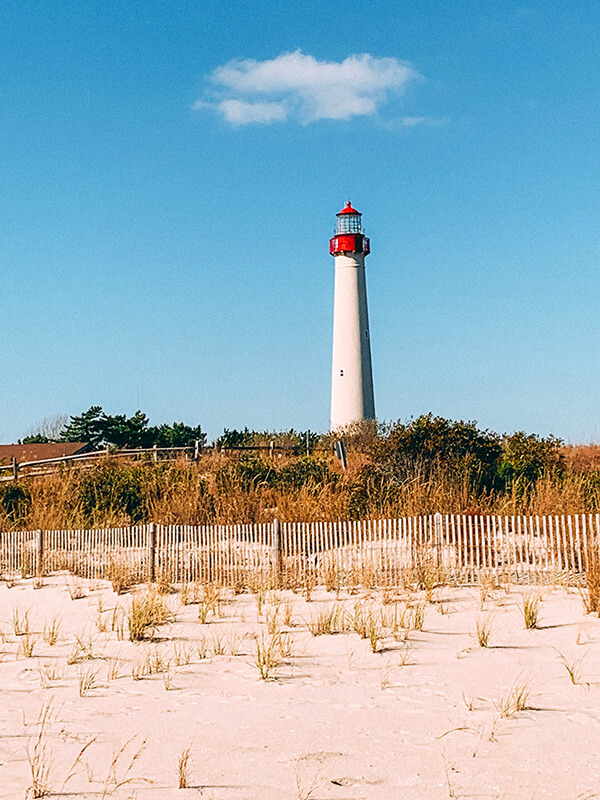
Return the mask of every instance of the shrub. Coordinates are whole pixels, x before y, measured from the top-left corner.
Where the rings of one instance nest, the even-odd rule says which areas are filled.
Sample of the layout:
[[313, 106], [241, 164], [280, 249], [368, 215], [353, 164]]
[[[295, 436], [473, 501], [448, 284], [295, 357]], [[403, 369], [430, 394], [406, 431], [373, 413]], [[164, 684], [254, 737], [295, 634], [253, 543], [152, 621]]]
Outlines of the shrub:
[[520, 431], [503, 438], [501, 456], [498, 466], [498, 474], [505, 485], [516, 485], [524, 487], [535, 482], [548, 469], [563, 469], [563, 457], [560, 449], [563, 441], [552, 436], [546, 438]]
[[0, 507], [4, 515], [11, 525], [22, 523], [26, 519], [30, 511], [31, 505], [31, 495], [29, 487], [24, 484], [19, 483], [7, 482], [0, 485]]
[[147, 479], [144, 473], [144, 466], [135, 464], [121, 465], [108, 461], [82, 474], [79, 484], [76, 502], [88, 523], [94, 524], [96, 520], [125, 515], [133, 523], [142, 522], [146, 516], [146, 509], [144, 493], [144, 485]]

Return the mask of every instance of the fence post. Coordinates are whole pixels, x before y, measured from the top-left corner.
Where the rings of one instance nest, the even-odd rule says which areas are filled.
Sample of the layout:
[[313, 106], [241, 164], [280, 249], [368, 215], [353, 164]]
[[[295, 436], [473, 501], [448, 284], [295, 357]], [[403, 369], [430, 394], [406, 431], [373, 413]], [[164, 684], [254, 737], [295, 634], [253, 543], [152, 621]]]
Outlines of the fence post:
[[194, 442], [194, 461], [198, 462], [199, 458], [199, 441], [197, 438]]
[[36, 571], [36, 575], [39, 577], [43, 576], [44, 572], [44, 532], [42, 529], [38, 529], [37, 534], [37, 550]]
[[442, 514], [438, 512], [434, 516], [434, 523], [435, 545], [437, 553], [437, 562], [439, 568], [442, 564], [442, 551], [443, 541]]
[[282, 572], [283, 562], [282, 546], [281, 527], [281, 522], [276, 518], [274, 518], [272, 525], [273, 557], [275, 586], [279, 586]]
[[147, 527], [147, 543], [148, 551], [147, 555], [148, 559], [148, 582], [151, 583], [155, 582], [156, 574], [156, 526], [154, 522], [151, 522]]
[[13, 480], [17, 481], [18, 477], [18, 462], [16, 457], [12, 457], [12, 462]]

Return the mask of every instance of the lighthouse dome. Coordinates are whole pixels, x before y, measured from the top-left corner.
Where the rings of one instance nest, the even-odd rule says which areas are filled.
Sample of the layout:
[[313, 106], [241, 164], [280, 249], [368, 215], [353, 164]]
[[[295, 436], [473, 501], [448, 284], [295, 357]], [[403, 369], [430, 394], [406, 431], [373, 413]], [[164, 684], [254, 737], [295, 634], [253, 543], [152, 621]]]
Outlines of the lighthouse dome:
[[363, 233], [363, 230], [361, 220], [361, 213], [352, 207], [352, 206], [349, 200], [346, 205], [337, 215], [337, 222], [335, 231], [335, 235], [351, 234], [356, 233]]
[[337, 216], [351, 214], [355, 215], [362, 216], [360, 212], [353, 208], [350, 201], [347, 201], [346, 206], [339, 212]]

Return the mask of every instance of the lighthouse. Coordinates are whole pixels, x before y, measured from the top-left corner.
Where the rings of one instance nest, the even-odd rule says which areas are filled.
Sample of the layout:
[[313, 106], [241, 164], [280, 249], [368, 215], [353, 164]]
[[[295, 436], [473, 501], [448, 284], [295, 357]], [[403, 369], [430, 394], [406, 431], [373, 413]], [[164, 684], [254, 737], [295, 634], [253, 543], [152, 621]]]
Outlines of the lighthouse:
[[330, 241], [330, 254], [335, 258], [335, 273], [331, 409], [331, 430], [336, 431], [348, 425], [367, 419], [375, 419], [375, 411], [365, 271], [365, 257], [370, 251], [370, 241], [364, 234], [360, 213], [349, 202], [337, 215], [337, 222], [334, 235]]

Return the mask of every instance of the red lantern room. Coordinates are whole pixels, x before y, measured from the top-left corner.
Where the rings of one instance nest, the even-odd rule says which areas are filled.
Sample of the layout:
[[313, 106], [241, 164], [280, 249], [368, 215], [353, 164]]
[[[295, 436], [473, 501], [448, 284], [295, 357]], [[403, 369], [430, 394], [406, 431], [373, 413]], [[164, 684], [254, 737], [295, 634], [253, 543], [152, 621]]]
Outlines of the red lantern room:
[[370, 254], [370, 241], [364, 234], [361, 220], [362, 214], [351, 206], [350, 200], [346, 205], [337, 215], [337, 222], [334, 236], [330, 241], [330, 254], [334, 256], [346, 253], [361, 253], [364, 255]]

